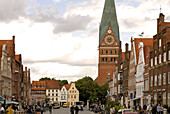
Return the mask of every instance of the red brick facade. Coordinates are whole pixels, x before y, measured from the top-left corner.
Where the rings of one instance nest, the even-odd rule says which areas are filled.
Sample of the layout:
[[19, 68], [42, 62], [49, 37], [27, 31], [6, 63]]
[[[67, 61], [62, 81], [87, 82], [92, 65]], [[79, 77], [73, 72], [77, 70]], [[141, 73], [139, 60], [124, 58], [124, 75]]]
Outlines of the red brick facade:
[[[114, 36], [114, 34], [112, 30], [109, 26], [108, 30], [105, 35], [105, 36], [102, 41], [101, 45], [99, 47], [99, 55], [98, 72], [98, 76], [96, 80], [95, 80], [100, 86], [104, 84], [109, 80], [107, 80], [109, 73], [112, 79], [113, 77], [113, 72], [116, 72], [116, 66], [118, 61], [118, 57], [119, 47], [118, 42]], [[115, 39], [112, 40], [114, 41], [110, 43], [107, 43], [107, 39], [111, 36]], [[110, 34], [108, 31], [110, 30], [112, 31]]]

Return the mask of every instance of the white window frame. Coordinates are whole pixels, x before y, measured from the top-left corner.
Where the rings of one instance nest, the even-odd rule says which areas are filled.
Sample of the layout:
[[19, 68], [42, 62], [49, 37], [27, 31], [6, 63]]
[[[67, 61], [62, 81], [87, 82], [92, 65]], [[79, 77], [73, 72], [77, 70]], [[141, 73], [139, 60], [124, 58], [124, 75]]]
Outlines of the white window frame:
[[170, 72], [168, 72], [168, 84], [170, 84]]
[[170, 49], [168, 52], [168, 60], [170, 60]]
[[157, 75], [155, 75], [154, 85], [157, 86]]
[[164, 92], [163, 95], [163, 104], [166, 104], [166, 92]]
[[166, 52], [164, 52], [164, 57], [163, 62], [166, 62]]
[[155, 56], [155, 65], [157, 65], [157, 56]]
[[159, 39], [159, 47], [161, 47], [161, 39]]
[[161, 53], [159, 56], [159, 65], [161, 62]]
[[151, 84], [151, 88], [153, 85], [153, 76], [151, 76], [151, 83], [150, 81]]
[[166, 83], [166, 73], [164, 73], [163, 76], [163, 85], [167, 84]]
[[151, 68], [153, 65], [153, 58], [151, 58]]
[[161, 85], [161, 73], [158, 78], [159, 78], [159, 85]]

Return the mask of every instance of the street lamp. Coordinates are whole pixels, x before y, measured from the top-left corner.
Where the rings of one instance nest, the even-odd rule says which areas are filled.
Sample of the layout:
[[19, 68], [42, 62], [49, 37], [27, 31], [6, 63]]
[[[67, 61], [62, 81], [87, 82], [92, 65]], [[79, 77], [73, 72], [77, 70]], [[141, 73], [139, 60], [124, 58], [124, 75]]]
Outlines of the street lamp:
[[6, 113], [6, 106], [5, 108], [6, 104], [6, 99], [7, 95], [5, 91], [4, 98], [5, 98], [4, 101], [4, 107]]

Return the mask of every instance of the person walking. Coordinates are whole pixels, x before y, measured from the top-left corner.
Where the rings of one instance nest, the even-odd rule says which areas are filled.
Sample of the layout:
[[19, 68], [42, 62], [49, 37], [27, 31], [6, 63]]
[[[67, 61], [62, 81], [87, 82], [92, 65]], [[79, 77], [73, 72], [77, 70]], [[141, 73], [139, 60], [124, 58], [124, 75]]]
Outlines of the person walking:
[[41, 110], [41, 114], [43, 114], [44, 108], [42, 105], [40, 109]]
[[157, 114], [161, 114], [162, 112], [163, 111], [161, 106], [159, 105], [161, 104], [158, 104], [157, 109]]
[[0, 113], [3, 114], [5, 111], [3, 106], [1, 106], [0, 109]]
[[170, 105], [167, 110], [167, 113], [170, 114]]
[[13, 110], [11, 105], [9, 105], [7, 109], [7, 114], [13, 114]]
[[50, 114], [52, 113], [52, 106], [50, 104], [49, 109]]
[[71, 114], [74, 114], [74, 109], [73, 104], [70, 109]]
[[152, 111], [151, 109], [152, 114], [156, 114], [157, 112], [157, 110], [156, 105], [155, 107], [153, 103], [152, 107]]
[[110, 114], [114, 114], [115, 110], [114, 105], [110, 108]]
[[79, 107], [77, 106], [76, 105], [75, 110], [76, 114], [78, 114], [79, 110]]

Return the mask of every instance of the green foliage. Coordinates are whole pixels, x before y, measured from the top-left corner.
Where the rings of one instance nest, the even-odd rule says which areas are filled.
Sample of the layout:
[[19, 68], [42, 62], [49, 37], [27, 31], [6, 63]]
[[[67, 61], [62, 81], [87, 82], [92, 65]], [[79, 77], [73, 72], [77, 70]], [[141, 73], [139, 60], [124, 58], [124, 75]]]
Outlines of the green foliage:
[[169, 109], [168, 108], [168, 104], [163, 104], [163, 108]]
[[44, 78], [39, 79], [39, 81], [51, 80], [52, 79], [48, 77], [44, 77]]
[[96, 82], [95, 83], [91, 77], [85, 77], [81, 79], [76, 81], [75, 84], [76, 82], [76, 88], [79, 90], [80, 100], [81, 101], [87, 102], [87, 100], [90, 100], [91, 104], [93, 102], [99, 102], [96, 100], [101, 100], [105, 98], [107, 92], [108, 86], [106, 85], [101, 86], [101, 88]]
[[118, 112], [118, 110], [123, 109], [123, 106], [119, 105], [115, 105], [114, 109], [115, 107], [115, 112]]
[[105, 106], [104, 109], [106, 110], [110, 110], [111, 106]]
[[66, 80], [58, 80], [59, 86], [62, 86], [68, 84], [68, 81]]

